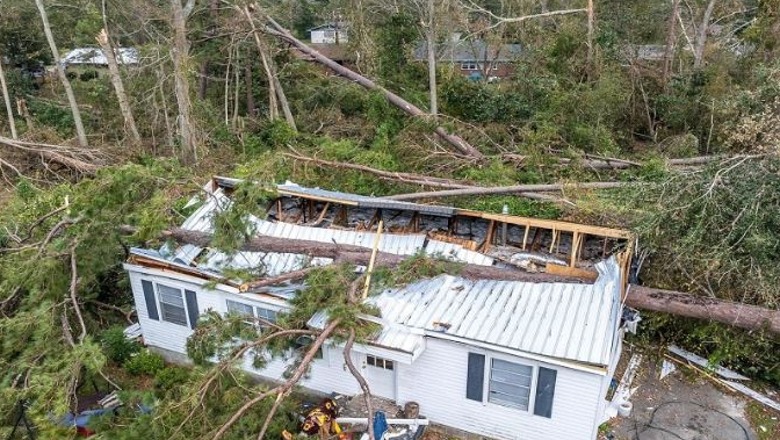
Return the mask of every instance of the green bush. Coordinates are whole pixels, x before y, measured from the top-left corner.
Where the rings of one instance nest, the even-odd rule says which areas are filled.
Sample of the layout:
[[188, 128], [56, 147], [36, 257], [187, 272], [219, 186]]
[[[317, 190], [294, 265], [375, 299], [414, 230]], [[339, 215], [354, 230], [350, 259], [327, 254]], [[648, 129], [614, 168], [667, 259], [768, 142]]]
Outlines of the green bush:
[[147, 349], [145, 349], [130, 357], [124, 364], [124, 368], [130, 373], [134, 375], [154, 375], [165, 367], [164, 360], [160, 355], [153, 353]]
[[137, 342], [128, 340], [123, 333], [123, 328], [119, 326], [114, 326], [102, 332], [100, 339], [102, 344], [104, 353], [110, 360], [121, 364], [128, 360], [131, 356], [139, 352], [141, 347]]
[[169, 366], [160, 370], [159, 370], [155, 376], [154, 386], [158, 393], [163, 394], [187, 382], [190, 376], [190, 370], [183, 367], [173, 366]]

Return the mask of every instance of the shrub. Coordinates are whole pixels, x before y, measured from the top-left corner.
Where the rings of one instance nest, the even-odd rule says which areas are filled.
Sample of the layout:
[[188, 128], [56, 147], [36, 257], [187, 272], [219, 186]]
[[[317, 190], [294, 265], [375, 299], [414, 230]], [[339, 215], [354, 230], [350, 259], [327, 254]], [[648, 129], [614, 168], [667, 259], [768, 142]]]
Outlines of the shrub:
[[165, 366], [163, 358], [159, 355], [152, 352], [147, 349], [145, 349], [130, 357], [124, 364], [124, 368], [130, 373], [134, 375], [153, 375], [164, 368]]
[[169, 366], [171, 367], [164, 368], [158, 371], [155, 377], [154, 387], [159, 393], [164, 394], [168, 391], [173, 389], [185, 383], [190, 378], [190, 370], [186, 368], [175, 366]]
[[139, 352], [141, 347], [137, 342], [128, 340], [124, 335], [122, 327], [116, 326], [103, 331], [101, 335], [101, 341], [105, 355], [113, 362], [122, 363], [129, 359], [133, 355]]

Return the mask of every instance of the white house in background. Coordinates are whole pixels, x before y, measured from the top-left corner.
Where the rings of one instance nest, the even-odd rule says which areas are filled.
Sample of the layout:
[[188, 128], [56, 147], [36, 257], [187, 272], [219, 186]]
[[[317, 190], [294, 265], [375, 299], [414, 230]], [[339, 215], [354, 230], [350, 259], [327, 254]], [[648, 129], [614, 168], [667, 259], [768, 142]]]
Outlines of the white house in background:
[[[62, 57], [60, 61], [64, 66], [81, 66], [104, 67], [108, 65], [107, 59], [100, 48], [77, 48], [72, 50]], [[139, 51], [135, 48], [115, 48], [115, 55], [118, 65], [137, 65], [139, 62]]]
[[348, 42], [348, 25], [344, 22], [331, 22], [309, 29], [311, 43], [318, 44], [343, 44]]
[[[382, 326], [369, 343], [354, 347], [352, 357], [370, 384], [372, 393], [399, 402], [418, 401], [422, 414], [434, 422], [495, 439], [588, 440], [596, 438], [598, 426], [604, 419], [607, 391], [621, 353], [623, 331], [621, 294], [626, 266], [618, 254], [596, 264], [598, 278], [592, 282], [525, 282], [466, 279], [446, 274], [382, 292], [367, 299], [381, 311], [381, 318], [364, 317]], [[177, 248], [133, 249], [126, 265], [145, 344], [171, 352], [186, 355], [186, 342], [201, 315], [208, 310], [243, 313], [273, 321], [290, 307], [287, 301], [303, 286], [285, 285], [244, 293], [231, 281], [209, 286], [224, 268], [262, 268], [268, 277], [309, 266], [330, 264], [330, 259], [283, 253], [240, 252], [232, 255], [187, 244]], [[454, 208], [422, 205], [286, 185], [278, 186], [280, 197], [325, 203], [324, 213], [340, 202], [351, 209], [373, 206], [386, 213], [393, 209], [442, 216], [458, 211]], [[495, 266], [498, 260], [456, 244], [413, 233], [387, 233], [381, 235], [379, 250], [395, 254], [434, 253], [472, 264]], [[257, 235], [373, 247], [375, 233], [251, 218]], [[321, 392], [353, 395], [362, 391], [345, 366], [341, 345], [329, 342], [312, 365], [311, 372], [301, 385]], [[207, 185], [208, 197], [181, 227], [188, 230], [211, 232], [213, 215], [229, 205], [228, 188]], [[242, 368], [265, 379], [280, 380], [290, 360], [275, 359], [258, 371], [247, 357]], [[308, 321], [311, 328], [324, 328], [329, 317], [320, 311]], [[554, 221], [559, 229], [572, 225]]]

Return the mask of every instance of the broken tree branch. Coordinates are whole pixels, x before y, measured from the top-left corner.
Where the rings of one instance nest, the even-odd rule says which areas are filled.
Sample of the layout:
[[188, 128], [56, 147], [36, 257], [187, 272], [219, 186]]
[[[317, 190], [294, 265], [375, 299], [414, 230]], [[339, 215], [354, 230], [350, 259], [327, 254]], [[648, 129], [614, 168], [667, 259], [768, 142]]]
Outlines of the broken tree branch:
[[81, 328], [81, 332], [78, 339], [79, 344], [82, 343], [87, 334], [86, 326], [80, 310], [80, 307], [78, 303], [77, 292], [78, 279], [77, 264], [75, 253], [76, 245], [73, 245], [70, 250], [71, 281], [70, 284], [70, 296], [73, 307]]
[[11, 139], [6, 137], [0, 136], [0, 144], [31, 154], [37, 154], [48, 160], [59, 164], [83, 174], [94, 174], [100, 166], [86, 161], [81, 158], [94, 159], [89, 150], [77, 149], [70, 149], [67, 147], [54, 145], [25, 142]]
[[352, 347], [356, 337], [355, 329], [350, 329], [350, 333], [345, 345], [343, 352], [344, 359], [348, 369], [355, 378], [359, 384], [363, 393], [365, 401], [367, 413], [367, 420], [369, 440], [374, 440], [373, 423], [373, 410], [369, 385], [358, 369], [355, 366], [351, 357]]
[[[256, 404], [273, 394], [277, 394], [277, 402], [280, 396], [287, 395], [302, 377], [319, 349], [325, 341], [335, 330], [342, 321], [339, 319], [334, 319], [323, 330], [311, 345], [303, 358], [291, 377], [285, 383], [259, 395], [249, 401], [238, 410], [231, 417], [214, 435], [211, 440], [218, 440], [226, 433], [228, 429], [250, 409]], [[266, 422], [273, 418], [279, 406], [275, 404], [266, 416]]]
[[585, 183], [563, 184], [533, 184], [497, 187], [455, 189], [449, 190], [403, 194], [384, 197], [384, 198], [394, 200], [413, 200], [427, 198], [436, 198], [458, 196], [483, 195], [510, 194], [521, 194], [529, 192], [541, 192], [586, 189], [609, 189], [627, 186], [632, 184], [632, 182], [589, 182]]
[[[686, 293], [631, 285], [626, 302], [629, 306], [641, 309], [663, 312], [681, 316], [710, 320], [751, 330], [758, 330], [766, 328], [773, 333], [780, 334], [780, 311], [744, 304], [709, 298], [704, 298]], [[356, 246], [317, 242], [305, 240], [290, 240], [260, 236], [255, 237], [243, 244], [239, 250], [259, 252], [280, 252], [295, 253], [318, 257], [332, 258], [336, 261], [359, 265], [366, 265], [370, 259], [371, 249]], [[453, 269], [453, 274], [466, 278], [548, 283], [555, 282], [582, 282], [576, 278], [524, 272], [507, 268], [462, 264]], [[179, 242], [192, 244], [202, 247], [208, 247], [212, 238], [211, 234], [180, 229], [165, 231], [164, 235]], [[376, 266], [395, 267], [407, 257], [381, 252], [377, 253]]]
[[[310, 47], [296, 38], [285, 28], [280, 25], [269, 15], [264, 14], [266, 21], [270, 24], [266, 25], [266, 32], [288, 43], [317, 62], [329, 68], [338, 74], [351, 80], [369, 90], [379, 91], [388, 101], [408, 114], [415, 117], [429, 118], [430, 115], [398, 95], [380, 86], [368, 78], [357, 73], [339, 64]], [[486, 157], [478, 150], [459, 136], [448, 133], [444, 127], [438, 126], [433, 130], [440, 138], [452, 146], [459, 152], [478, 160], [482, 160]]]
[[[371, 249], [350, 245], [319, 242], [307, 240], [292, 240], [263, 236], [255, 236], [243, 244], [239, 250], [257, 252], [280, 252], [307, 255], [311, 257], [317, 257], [330, 258], [338, 262], [360, 265], [367, 265], [371, 256]], [[457, 267], [458, 275], [469, 279], [497, 279], [534, 282], [577, 281], [577, 278], [547, 275], [547, 274], [532, 273], [489, 266], [469, 265], [471, 264], [460, 265], [455, 263]], [[173, 239], [178, 242], [191, 244], [205, 248], [209, 246], [213, 237], [210, 233], [176, 228], [162, 232], [164, 237]], [[408, 257], [379, 251], [377, 255], [375, 265], [383, 267], [395, 267]]]

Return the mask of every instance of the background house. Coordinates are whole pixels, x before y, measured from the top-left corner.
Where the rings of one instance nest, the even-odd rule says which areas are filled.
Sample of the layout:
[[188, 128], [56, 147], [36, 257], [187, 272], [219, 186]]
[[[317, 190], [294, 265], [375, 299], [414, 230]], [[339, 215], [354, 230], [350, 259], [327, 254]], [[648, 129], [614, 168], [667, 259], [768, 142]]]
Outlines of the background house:
[[[606, 407], [605, 397], [622, 349], [621, 294], [625, 266], [614, 255], [596, 266], [599, 278], [593, 283], [471, 280], [449, 275], [416, 281], [403, 287], [388, 289], [367, 300], [380, 309], [381, 317], [362, 317], [382, 326], [367, 343], [354, 346], [352, 359], [369, 382], [373, 394], [402, 403], [412, 400], [421, 404], [422, 412], [432, 421], [488, 437], [507, 440], [518, 438], [585, 440], [594, 438]], [[126, 265], [145, 342], [179, 358], [186, 354], [186, 342], [202, 314], [209, 310], [260, 317], [271, 321], [290, 308], [288, 301], [302, 285], [285, 285], [242, 293], [237, 285], [221, 277], [221, 270], [263, 267], [265, 276], [274, 276], [310, 265], [328, 265], [331, 260], [284, 253], [240, 252], [231, 255], [190, 245], [164, 246], [160, 249], [133, 249]], [[282, 193], [307, 203], [328, 200], [326, 207], [342, 202], [352, 209], [374, 206], [383, 211], [396, 210], [443, 218], [454, 215], [456, 208], [422, 205], [286, 185], [278, 187]], [[380, 251], [408, 256], [421, 251], [476, 265], [493, 266], [494, 258], [420, 233], [384, 233], [379, 243]], [[331, 242], [372, 248], [375, 232], [312, 226], [251, 218], [257, 234], [279, 238]], [[326, 343], [302, 385], [316, 391], [358, 394], [361, 388], [345, 368], [341, 343]], [[182, 224], [183, 229], [205, 232], [213, 231], [212, 217], [230, 203], [222, 188], [212, 191], [206, 201]], [[243, 362], [242, 368], [266, 379], [281, 380], [293, 357], [274, 358], [261, 370], [255, 369], [249, 356]], [[310, 318], [309, 328], [325, 328], [329, 317], [321, 311]], [[556, 228], [566, 228], [562, 222], [555, 222]]]
[[[95, 78], [101, 75], [108, 66], [108, 61], [100, 48], [77, 48], [72, 50], [62, 57], [60, 61], [63, 65], [71, 78], [75, 78], [77, 76], [83, 80]], [[135, 48], [115, 48], [115, 58], [119, 66], [133, 66], [139, 64], [139, 51]]]
[[[465, 76], [475, 79], [505, 78], [511, 75], [514, 70], [512, 63], [520, 57], [522, 53], [521, 44], [490, 44], [483, 40], [477, 39], [461, 39], [456, 33], [449, 41], [437, 45], [436, 50], [437, 62], [451, 64], [456, 71]], [[427, 61], [427, 42], [422, 42], [415, 48], [414, 57], [417, 61]]]
[[343, 44], [348, 42], [348, 25], [344, 22], [331, 22], [309, 29], [311, 43], [318, 44]]

